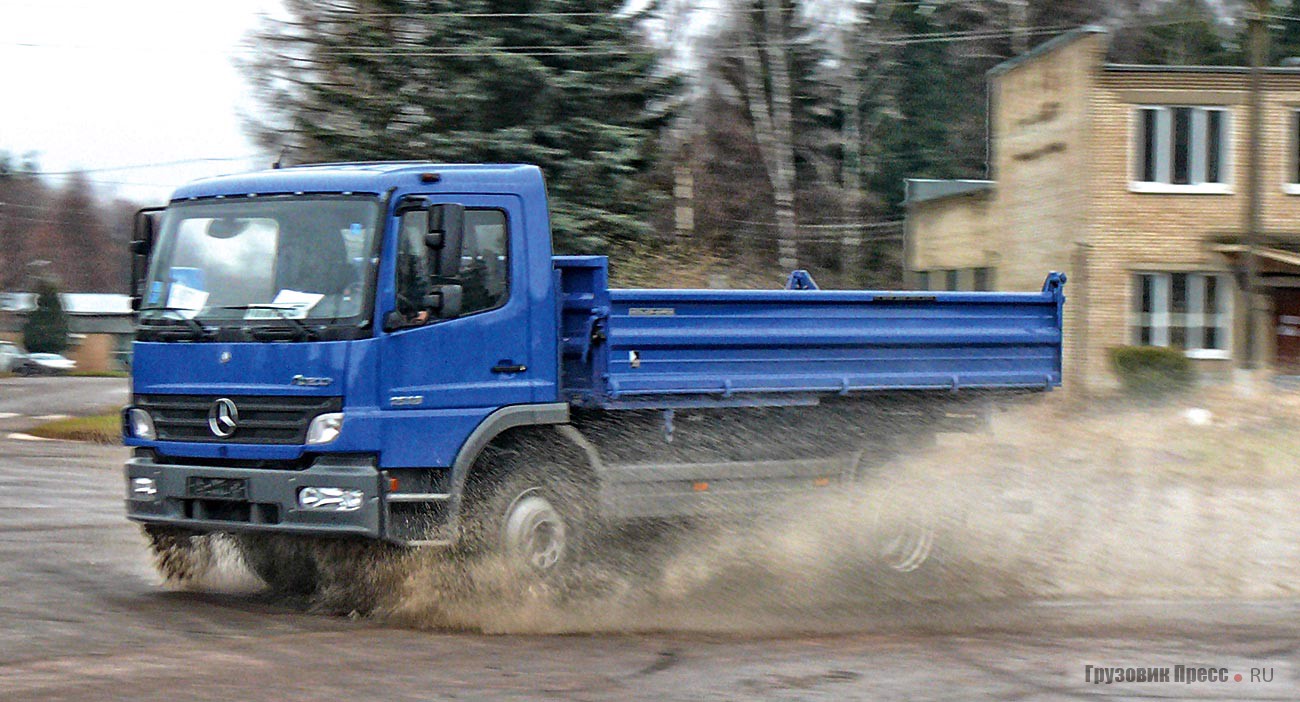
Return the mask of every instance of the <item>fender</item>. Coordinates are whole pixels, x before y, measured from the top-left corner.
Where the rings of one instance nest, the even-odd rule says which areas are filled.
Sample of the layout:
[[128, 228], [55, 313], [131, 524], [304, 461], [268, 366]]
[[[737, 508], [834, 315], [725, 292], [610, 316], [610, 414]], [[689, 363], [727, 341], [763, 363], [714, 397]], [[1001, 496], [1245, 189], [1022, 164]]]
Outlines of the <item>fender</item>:
[[567, 425], [570, 417], [568, 403], [540, 403], [538, 404], [514, 405], [500, 408], [489, 415], [480, 423], [461, 446], [453, 463], [450, 481], [450, 495], [446, 528], [448, 534], [455, 534], [458, 527], [465, 485], [470, 469], [484, 448], [500, 434], [510, 429], [525, 426], [550, 425]]

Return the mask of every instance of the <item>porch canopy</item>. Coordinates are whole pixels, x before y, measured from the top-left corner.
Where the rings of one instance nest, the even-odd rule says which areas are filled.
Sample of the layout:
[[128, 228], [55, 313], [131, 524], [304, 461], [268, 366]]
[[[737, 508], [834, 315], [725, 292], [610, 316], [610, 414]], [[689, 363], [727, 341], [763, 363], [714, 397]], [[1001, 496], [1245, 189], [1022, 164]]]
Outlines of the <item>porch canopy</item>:
[[[1259, 283], [1267, 286], [1269, 276], [1300, 276], [1300, 251], [1274, 244], [1257, 245], [1254, 251], [1257, 262], [1257, 272], [1262, 278]], [[1209, 245], [1209, 250], [1225, 255], [1236, 266], [1244, 266], [1249, 247], [1240, 243], [1219, 243]]]

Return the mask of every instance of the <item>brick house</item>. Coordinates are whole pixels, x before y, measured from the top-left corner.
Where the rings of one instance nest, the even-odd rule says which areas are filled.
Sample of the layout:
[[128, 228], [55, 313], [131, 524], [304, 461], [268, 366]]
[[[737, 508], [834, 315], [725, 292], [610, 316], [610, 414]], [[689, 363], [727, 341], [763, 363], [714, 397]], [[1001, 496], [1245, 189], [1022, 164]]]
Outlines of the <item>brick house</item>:
[[[1242, 361], [1245, 338], [1244, 252], [1249, 70], [1241, 67], [1186, 67], [1110, 64], [1105, 61], [1108, 37], [1104, 29], [1087, 27], [1064, 34], [991, 70], [988, 77], [990, 180], [908, 180], [905, 261], [913, 286], [930, 289], [1037, 289], [1049, 269], [1068, 272], [1065, 354], [1066, 383], [1085, 391], [1103, 391], [1116, 386], [1107, 351], [1120, 345], [1147, 344], [1181, 348], [1205, 374], [1225, 374]], [[1300, 367], [1300, 67], [1266, 68], [1262, 104], [1261, 246], [1257, 251], [1260, 291], [1255, 299], [1257, 360], [1281, 371]]]

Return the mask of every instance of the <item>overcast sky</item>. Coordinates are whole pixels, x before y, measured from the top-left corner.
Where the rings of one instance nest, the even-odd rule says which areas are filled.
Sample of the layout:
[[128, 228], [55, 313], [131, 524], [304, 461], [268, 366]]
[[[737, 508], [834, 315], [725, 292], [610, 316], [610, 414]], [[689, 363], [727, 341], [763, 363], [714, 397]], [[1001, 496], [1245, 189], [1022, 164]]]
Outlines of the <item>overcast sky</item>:
[[[42, 171], [88, 170], [107, 196], [113, 192], [148, 202], [163, 202], [173, 188], [193, 178], [268, 166], [271, 160], [251, 143], [241, 127], [241, 116], [257, 110], [249, 89], [233, 62], [263, 14], [279, 12], [279, 0], [224, 0], [217, 2], [177, 0], [0, 0], [0, 149], [16, 154], [36, 151]], [[154, 168], [108, 169], [180, 161], [190, 163]]]

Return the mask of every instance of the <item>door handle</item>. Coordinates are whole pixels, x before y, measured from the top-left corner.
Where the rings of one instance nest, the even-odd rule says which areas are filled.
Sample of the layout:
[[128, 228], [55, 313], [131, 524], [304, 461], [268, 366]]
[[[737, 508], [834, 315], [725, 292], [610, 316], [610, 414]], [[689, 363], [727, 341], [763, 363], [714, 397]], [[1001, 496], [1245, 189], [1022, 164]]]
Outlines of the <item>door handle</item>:
[[516, 365], [509, 361], [503, 361], [492, 367], [491, 371], [494, 373], [502, 373], [509, 374], [526, 372], [527, 368], [525, 365]]

